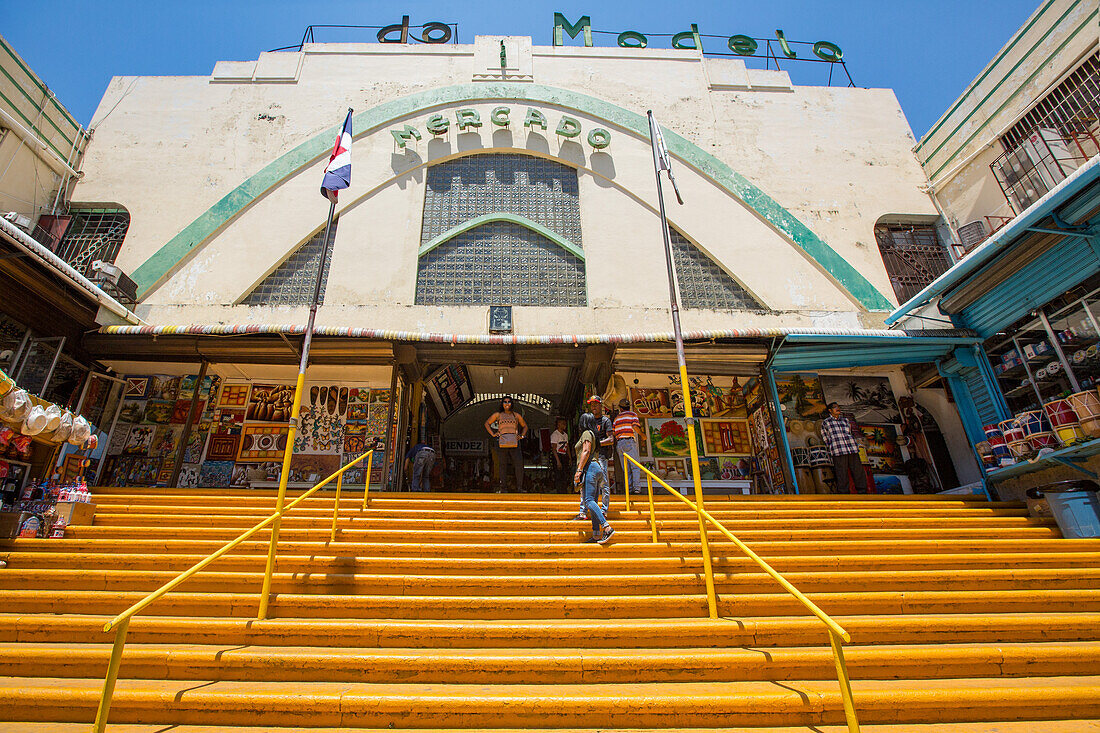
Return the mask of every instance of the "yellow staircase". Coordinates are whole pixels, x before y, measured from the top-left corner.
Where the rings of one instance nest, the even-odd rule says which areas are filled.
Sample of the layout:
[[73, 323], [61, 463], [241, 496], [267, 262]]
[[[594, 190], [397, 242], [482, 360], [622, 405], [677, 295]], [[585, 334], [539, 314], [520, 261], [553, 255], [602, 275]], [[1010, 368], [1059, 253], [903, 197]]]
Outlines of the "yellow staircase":
[[[133, 619], [110, 717], [112, 733], [245, 731], [374, 729], [497, 730], [847, 731], [829, 640], [823, 625], [716, 531], [710, 534], [721, 619], [708, 620], [696, 515], [670, 496], [657, 499], [660, 542], [651, 543], [647, 502], [636, 502], [628, 512], [615, 496], [610, 518], [617, 531], [612, 546], [584, 545], [590, 523], [575, 520], [576, 496], [380, 494], [362, 511], [360, 497], [343, 498], [336, 541], [329, 542], [333, 496], [312, 496], [284, 518], [269, 621], [255, 620], [268, 542], [264, 532]], [[846, 655], [863, 731], [1100, 732], [1100, 540], [1063, 540], [1052, 522], [1030, 518], [1022, 505], [945, 497], [708, 497], [707, 509], [852, 634]], [[0, 732], [88, 731], [95, 714], [114, 635], [103, 631], [105, 622], [269, 515], [274, 510], [274, 492], [182, 489], [98, 489], [94, 526], [69, 528], [64, 540], [14, 540], [0, 550], [0, 722]]]

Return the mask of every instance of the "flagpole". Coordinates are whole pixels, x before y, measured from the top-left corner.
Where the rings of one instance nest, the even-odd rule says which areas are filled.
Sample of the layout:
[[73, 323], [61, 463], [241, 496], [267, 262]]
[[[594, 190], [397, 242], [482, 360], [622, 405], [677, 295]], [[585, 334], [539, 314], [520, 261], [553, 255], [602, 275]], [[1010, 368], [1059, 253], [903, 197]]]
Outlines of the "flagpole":
[[[712, 568], [712, 562], [707, 534], [707, 523], [703, 515], [704, 507], [694, 418], [680, 322], [674, 263], [660, 175], [661, 168], [657, 144], [659, 133], [651, 109], [647, 114], [649, 123], [659, 207], [669, 283], [670, 305], [675, 343], [682, 388], [687, 436], [692, 467], [692, 473], [707, 591], [708, 610], [711, 618], [717, 618], [717, 607]], [[677, 189], [677, 200], [683, 204]]]
[[271, 584], [275, 563], [283, 509], [284, 505], [291, 461], [299, 420], [300, 407], [316, 316], [320, 301], [325, 269], [329, 254], [331, 230], [336, 203], [335, 195], [329, 195], [330, 204], [316, 278], [314, 293], [304, 334], [300, 363], [296, 384], [280, 476], [276, 508], [276, 517], [272, 525], [269, 547], [257, 618], [262, 620], [268, 617]]

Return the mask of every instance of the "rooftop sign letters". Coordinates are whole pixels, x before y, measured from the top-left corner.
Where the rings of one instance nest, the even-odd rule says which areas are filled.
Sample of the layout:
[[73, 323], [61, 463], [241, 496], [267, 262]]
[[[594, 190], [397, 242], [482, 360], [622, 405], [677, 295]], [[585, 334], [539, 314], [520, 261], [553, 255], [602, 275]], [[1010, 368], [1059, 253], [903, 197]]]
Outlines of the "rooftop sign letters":
[[[480, 111], [473, 108], [462, 108], [453, 112], [454, 125], [458, 132], [479, 132], [483, 122]], [[554, 129], [555, 134], [567, 138], [576, 138], [581, 136], [583, 131], [580, 121], [570, 115], [562, 115]], [[425, 129], [434, 136], [446, 135], [451, 128], [452, 120], [451, 115], [439, 113], [429, 116], [424, 123]], [[529, 106], [524, 113], [523, 127], [533, 131], [537, 128], [547, 132], [550, 128], [550, 123], [546, 115], [541, 111]], [[418, 141], [422, 139], [419, 129], [406, 123], [403, 128], [390, 130], [398, 148], [404, 149], [409, 141]], [[604, 128], [594, 128], [588, 132], [586, 139], [589, 145], [597, 151], [609, 147], [611, 140], [611, 133]], [[497, 106], [490, 111], [489, 120], [494, 127], [507, 128], [511, 125], [512, 109], [507, 106]]]
[[[554, 14], [553, 46], [563, 46], [565, 34], [574, 39], [583, 34], [584, 46], [593, 47], [591, 20], [589, 15], [581, 16], [577, 22], [571, 23], [560, 11]], [[768, 43], [771, 39], [755, 39], [746, 35], [734, 34], [726, 39], [728, 49], [735, 54], [741, 56], [751, 56], [755, 55], [762, 40]], [[697, 24], [691, 24], [691, 30], [677, 33], [671, 36], [671, 47], [677, 49], [692, 49], [703, 50], [702, 40]], [[843, 56], [840, 46], [828, 41], [818, 41], [813, 44], [812, 52], [820, 61], [839, 62]], [[644, 48], [648, 46], [648, 37], [638, 32], [629, 30], [619, 33], [617, 43], [621, 48]], [[783, 56], [789, 59], [798, 59], [797, 53], [792, 48], [783, 31], [778, 28], [775, 32], [775, 39]]]

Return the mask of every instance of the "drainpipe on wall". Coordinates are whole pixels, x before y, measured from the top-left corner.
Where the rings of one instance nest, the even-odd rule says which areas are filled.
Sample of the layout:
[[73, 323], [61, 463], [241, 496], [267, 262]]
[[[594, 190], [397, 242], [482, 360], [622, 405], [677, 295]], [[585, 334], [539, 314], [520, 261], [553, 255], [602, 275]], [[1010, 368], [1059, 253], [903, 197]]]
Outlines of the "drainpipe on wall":
[[926, 182], [919, 187], [919, 190], [928, 195], [948, 229], [951, 235], [951, 245], [948, 249], [948, 254], [952, 264], [958, 263], [958, 259], [956, 255], [956, 247], [961, 249], [962, 245], [957, 229], [953, 221], [946, 213], [939, 201], [935, 191], [926, 177]]

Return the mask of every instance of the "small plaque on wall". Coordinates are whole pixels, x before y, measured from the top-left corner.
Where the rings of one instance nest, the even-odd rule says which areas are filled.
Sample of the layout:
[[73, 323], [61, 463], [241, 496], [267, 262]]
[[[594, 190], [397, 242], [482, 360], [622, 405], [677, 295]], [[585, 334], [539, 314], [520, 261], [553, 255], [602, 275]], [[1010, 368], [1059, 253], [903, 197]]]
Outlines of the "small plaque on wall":
[[512, 306], [490, 306], [488, 316], [488, 329], [490, 333], [512, 333], [513, 329]]

